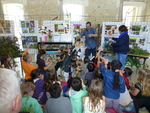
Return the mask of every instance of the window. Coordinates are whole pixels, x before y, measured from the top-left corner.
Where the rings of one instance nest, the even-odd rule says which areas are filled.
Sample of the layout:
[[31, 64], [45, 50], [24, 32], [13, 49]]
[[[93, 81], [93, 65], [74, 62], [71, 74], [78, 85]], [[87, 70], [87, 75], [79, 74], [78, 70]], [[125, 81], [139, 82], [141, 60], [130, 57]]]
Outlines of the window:
[[4, 19], [9, 20], [15, 20], [12, 18], [15, 18], [19, 20], [19, 19], [23, 19], [24, 17], [23, 18], [24, 13], [23, 6], [22, 4], [18, 4], [10, 3], [8, 4], [3, 4], [3, 10], [5, 15], [8, 15], [4, 17], [6, 18]]
[[83, 10], [82, 5], [74, 4], [67, 4], [63, 5], [64, 19], [65, 20], [78, 21], [82, 20], [82, 18]]

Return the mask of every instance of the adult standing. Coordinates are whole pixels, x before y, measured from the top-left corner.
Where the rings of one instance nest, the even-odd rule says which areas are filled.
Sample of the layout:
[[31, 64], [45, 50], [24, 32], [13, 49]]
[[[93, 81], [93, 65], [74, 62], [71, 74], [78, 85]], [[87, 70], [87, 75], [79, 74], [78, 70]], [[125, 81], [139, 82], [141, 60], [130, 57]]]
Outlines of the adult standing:
[[126, 68], [125, 67], [126, 58], [129, 50], [129, 39], [128, 30], [126, 26], [124, 25], [122, 25], [119, 27], [119, 31], [120, 35], [116, 41], [115, 43], [110, 43], [110, 46], [111, 44], [113, 48], [115, 53], [116, 53], [116, 60], [119, 60], [122, 64], [122, 69]]
[[75, 38], [78, 39], [82, 37], [83, 36], [85, 36], [85, 46], [87, 47], [85, 51], [85, 56], [88, 57], [89, 57], [92, 52], [92, 56], [96, 56], [96, 42], [95, 37], [97, 37], [98, 36], [96, 32], [96, 29], [91, 27], [91, 22], [87, 22], [86, 24], [86, 28], [81, 32], [82, 33]]

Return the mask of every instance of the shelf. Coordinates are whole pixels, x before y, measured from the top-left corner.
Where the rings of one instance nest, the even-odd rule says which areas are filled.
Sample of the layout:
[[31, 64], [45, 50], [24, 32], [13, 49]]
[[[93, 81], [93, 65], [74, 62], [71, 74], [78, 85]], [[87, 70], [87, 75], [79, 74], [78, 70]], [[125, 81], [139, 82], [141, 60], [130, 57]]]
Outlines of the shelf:
[[72, 42], [38, 42], [38, 44], [42, 43], [49, 44], [72, 44]]

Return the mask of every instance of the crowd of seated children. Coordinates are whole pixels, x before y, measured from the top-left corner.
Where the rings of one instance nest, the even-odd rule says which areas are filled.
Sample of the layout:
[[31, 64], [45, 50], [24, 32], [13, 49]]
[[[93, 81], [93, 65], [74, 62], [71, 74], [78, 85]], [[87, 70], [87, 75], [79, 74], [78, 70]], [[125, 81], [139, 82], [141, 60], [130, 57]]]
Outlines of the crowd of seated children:
[[[71, 49], [67, 48], [63, 48], [63, 53], [61, 61], [63, 65], [59, 65], [57, 69], [60, 68], [65, 72], [60, 73], [65, 77], [66, 84], [68, 89], [69, 89], [68, 94], [69, 98], [67, 97], [63, 97], [63, 87], [62, 83], [64, 81], [57, 79], [58, 75], [55, 70], [47, 71], [48, 77], [43, 80], [43, 76], [41, 70], [37, 69], [31, 63], [32, 59], [29, 54], [24, 54], [28, 52], [26, 51], [24, 52], [23, 57], [23, 63], [24, 61], [23, 70], [25, 65], [30, 69], [25, 71], [28, 75], [25, 79], [34, 82], [32, 83], [26, 82], [21, 85], [21, 90], [27, 92], [22, 93], [22, 97], [23, 103], [21, 110], [24, 109], [25, 113], [26, 112], [33, 112], [29, 111], [25, 111], [26, 110], [38, 109], [42, 113], [41, 109], [40, 104], [46, 103], [43, 109], [45, 113], [51, 112], [56, 113], [54, 112], [71, 113], [69, 112], [76, 113], [89, 113], [87, 112], [94, 113], [94, 112], [101, 113], [105, 113], [103, 112], [109, 113], [108, 108], [112, 107], [117, 113], [128, 112], [134, 112], [134, 111], [138, 112], [140, 108], [144, 106], [148, 111], [150, 107], [149, 85], [150, 77], [150, 70], [146, 69], [141, 69], [138, 74], [138, 81], [135, 85], [134, 90], [127, 90], [129, 85], [129, 81], [127, 77], [132, 74], [132, 70], [125, 68], [123, 74], [121, 70], [122, 64], [118, 60], [114, 60], [109, 63], [107, 59], [103, 59], [102, 64], [99, 60], [103, 58], [98, 54], [94, 57], [97, 58], [97, 68], [94, 69], [94, 65], [89, 59], [85, 57], [86, 62], [84, 66], [82, 59], [77, 60], [77, 56], [73, 50], [74, 46]], [[45, 56], [45, 50], [39, 50], [37, 62], [42, 59], [42, 65], [39, 62], [39, 67], [44, 65], [41, 69], [44, 69], [45, 64], [45, 62], [43, 59]], [[103, 84], [102, 82], [97, 75], [99, 69], [103, 78]], [[72, 72], [71, 67], [76, 68], [70, 79], [69, 78], [70, 72]], [[90, 70], [85, 75], [81, 74], [84, 69]], [[34, 108], [30, 100], [36, 103], [37, 108]], [[42, 97], [47, 91], [47, 97], [43, 101]], [[87, 80], [87, 88], [84, 84], [84, 79]], [[38, 94], [37, 98], [33, 98], [31, 97]], [[74, 67], [70, 64], [73, 63]], [[36, 91], [40, 89], [40, 92]], [[40, 97], [41, 101], [38, 101]], [[29, 46], [27, 46], [28, 51]]]

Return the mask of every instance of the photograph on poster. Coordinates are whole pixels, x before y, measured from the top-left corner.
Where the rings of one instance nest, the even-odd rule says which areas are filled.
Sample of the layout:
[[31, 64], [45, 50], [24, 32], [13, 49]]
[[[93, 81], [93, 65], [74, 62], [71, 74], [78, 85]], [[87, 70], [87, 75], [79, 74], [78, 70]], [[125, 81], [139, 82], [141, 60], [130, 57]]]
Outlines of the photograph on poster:
[[4, 33], [3, 28], [0, 28], [0, 33]]
[[11, 33], [11, 32], [10, 28], [5, 28], [4, 26], [3, 31], [4, 29], [4, 33]]
[[11, 27], [10, 21], [9, 20], [5, 20], [5, 27]]
[[105, 35], [118, 35], [119, 34], [118, 30], [118, 26], [116, 25], [105, 25]]
[[131, 25], [131, 30], [134, 31], [140, 31], [141, 27], [141, 25]]
[[34, 28], [35, 26], [34, 21], [30, 21], [30, 28]]
[[29, 28], [29, 33], [34, 33], [34, 31], [35, 33], [34, 28]]
[[29, 28], [30, 26], [30, 21], [25, 21], [26, 25], [26, 28]]
[[24, 41], [37, 42], [37, 36], [22, 36], [21, 40], [22, 39]]
[[144, 37], [143, 39], [139, 39], [139, 44], [143, 45], [144, 47], [146, 40]]
[[24, 33], [28, 33], [28, 28], [22, 28], [22, 32]]
[[21, 27], [24, 28], [26, 27], [25, 21], [21, 21]]

